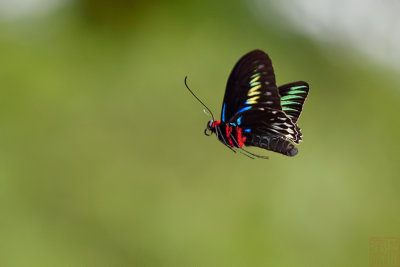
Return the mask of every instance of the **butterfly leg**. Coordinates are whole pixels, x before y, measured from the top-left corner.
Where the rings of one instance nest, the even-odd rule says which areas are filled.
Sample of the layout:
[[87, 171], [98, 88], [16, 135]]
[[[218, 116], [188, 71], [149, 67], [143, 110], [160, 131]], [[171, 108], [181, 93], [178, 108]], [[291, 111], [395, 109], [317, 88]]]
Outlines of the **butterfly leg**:
[[226, 141], [219, 127], [216, 127], [217, 139], [218, 137], [218, 133], [220, 134], [224, 144], [226, 146], [230, 149], [235, 153], [236, 153], [236, 149], [235, 151]]
[[[231, 132], [231, 137], [234, 142], [236, 145], [240, 150], [237, 150], [241, 153], [253, 159], [254, 159], [254, 157], [265, 159], [269, 159], [269, 157], [267, 156], [258, 155], [251, 152], [239, 146], [239, 145], [236, 139], [232, 134]], [[247, 153], [251, 155], [244, 154], [246, 153], [241, 152], [241, 150], [245, 151]]]
[[[252, 159], [256, 159], [254, 157], [245, 153], [241, 151], [243, 149], [241, 149], [237, 151], [241, 152], [240, 153]], [[245, 149], [244, 151], [246, 151]]]
[[268, 156], [264, 156], [256, 154], [253, 153], [243, 148], [239, 148], [242, 150], [246, 152], [255, 157], [265, 159], [269, 159], [269, 158]]

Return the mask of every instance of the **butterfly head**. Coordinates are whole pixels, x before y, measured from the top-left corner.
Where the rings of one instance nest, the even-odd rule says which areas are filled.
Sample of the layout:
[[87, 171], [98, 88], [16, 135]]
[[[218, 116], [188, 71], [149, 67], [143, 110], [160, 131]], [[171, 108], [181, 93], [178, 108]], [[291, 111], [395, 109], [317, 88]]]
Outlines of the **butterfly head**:
[[211, 121], [208, 121], [206, 128], [204, 131], [205, 135], [207, 136], [211, 136], [212, 134], [213, 133], [214, 133], [216, 129], [215, 128], [215, 122], [213, 120], [209, 120]]
[[212, 120], [208, 121], [206, 128], [204, 131], [205, 135], [210, 136], [217, 131], [216, 126], [217, 128], [220, 123], [221, 125], [221, 121], [219, 120], [217, 121]]

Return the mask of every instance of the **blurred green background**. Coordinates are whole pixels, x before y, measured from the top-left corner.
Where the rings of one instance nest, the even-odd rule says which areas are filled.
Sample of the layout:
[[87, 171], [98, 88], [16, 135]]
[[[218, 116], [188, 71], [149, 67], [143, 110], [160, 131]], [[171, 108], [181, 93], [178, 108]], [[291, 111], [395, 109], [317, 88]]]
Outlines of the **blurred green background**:
[[[399, 132], [400, 82], [398, 70], [376, 61], [345, 45], [325, 44], [294, 29], [288, 20], [275, 12], [272, 6], [264, 11], [269, 20], [260, 20], [254, 2], [238, 1], [118, 1], [114, 2], [88, 0], [69, 2], [39, 15], [0, 20], [0, 266], [368, 266], [370, 236], [400, 236], [399, 151]], [[309, 82], [311, 90], [299, 122], [304, 140], [299, 147], [299, 154], [292, 158], [264, 151], [252, 150], [270, 156], [270, 160], [253, 160], [231, 152], [215, 139], [202, 135], [208, 119], [201, 107], [184, 87], [183, 79], [188, 74], [190, 86], [218, 116], [228, 76], [234, 64], [242, 55], [256, 48], [266, 51], [273, 61], [278, 84], [301, 80]]]

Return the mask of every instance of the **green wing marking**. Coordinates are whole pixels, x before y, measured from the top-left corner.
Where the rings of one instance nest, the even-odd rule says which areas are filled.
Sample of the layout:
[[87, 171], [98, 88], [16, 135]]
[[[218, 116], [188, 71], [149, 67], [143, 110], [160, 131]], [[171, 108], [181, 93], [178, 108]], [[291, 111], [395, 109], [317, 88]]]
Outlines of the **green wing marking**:
[[287, 95], [282, 97], [281, 98], [281, 105], [285, 105], [282, 103], [288, 100], [297, 99], [302, 99], [303, 97], [299, 95]]
[[291, 95], [306, 93], [307, 95], [307, 91], [297, 90], [292, 90], [290, 91], [286, 94]]
[[308, 94], [309, 88], [308, 83], [301, 81], [283, 85], [278, 88], [281, 96], [281, 103], [282, 109], [286, 114], [293, 122], [297, 121], [300, 115], [305, 100]]

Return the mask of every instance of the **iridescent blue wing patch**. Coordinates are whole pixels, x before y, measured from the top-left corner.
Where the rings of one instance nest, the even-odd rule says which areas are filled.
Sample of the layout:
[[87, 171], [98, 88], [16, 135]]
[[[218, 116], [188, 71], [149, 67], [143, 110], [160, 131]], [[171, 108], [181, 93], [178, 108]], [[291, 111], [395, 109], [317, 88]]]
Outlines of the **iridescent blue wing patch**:
[[309, 84], [303, 81], [299, 81], [292, 83], [286, 84], [279, 87], [279, 93], [281, 96], [281, 103], [282, 109], [291, 120], [296, 123], [301, 113], [304, 102], [307, 97], [309, 90]]

